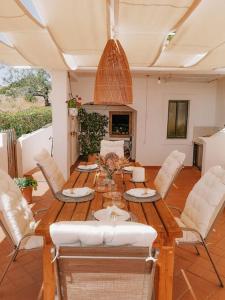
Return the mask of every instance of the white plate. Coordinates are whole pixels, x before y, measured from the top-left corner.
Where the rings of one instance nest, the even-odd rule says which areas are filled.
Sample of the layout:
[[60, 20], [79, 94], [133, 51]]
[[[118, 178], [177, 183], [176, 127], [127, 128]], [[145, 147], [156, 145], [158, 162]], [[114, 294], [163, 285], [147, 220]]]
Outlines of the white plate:
[[127, 172], [133, 172], [134, 168], [134, 166], [125, 166], [127, 167], [123, 167], [123, 170]]
[[139, 198], [145, 198], [153, 196], [156, 194], [156, 191], [152, 189], [148, 188], [133, 188], [135, 189], [131, 189], [125, 192], [128, 194], [128, 195]]
[[88, 165], [79, 165], [77, 168], [81, 170], [92, 170], [98, 168], [98, 165], [96, 164], [92, 164]]
[[76, 188], [64, 189], [62, 192], [63, 195], [70, 197], [83, 197], [88, 195], [94, 192], [93, 190], [88, 187], [84, 187], [82, 188]]
[[[102, 209], [95, 212], [94, 215], [95, 218], [100, 221], [125, 221], [129, 219], [130, 219], [130, 215], [127, 211], [117, 208], [115, 210], [111, 209], [110, 211], [107, 207], [107, 209]], [[116, 214], [115, 217], [111, 214], [114, 213]]]

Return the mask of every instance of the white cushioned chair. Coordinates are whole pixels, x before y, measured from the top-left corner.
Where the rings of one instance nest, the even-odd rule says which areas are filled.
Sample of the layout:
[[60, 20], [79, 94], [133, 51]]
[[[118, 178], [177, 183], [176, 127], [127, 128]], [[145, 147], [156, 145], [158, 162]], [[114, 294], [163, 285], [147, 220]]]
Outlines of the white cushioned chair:
[[64, 184], [65, 184], [65, 180], [63, 176], [54, 159], [50, 156], [49, 152], [45, 149], [41, 149], [43, 150], [33, 158], [37, 161], [37, 165], [41, 170], [54, 196], [55, 196], [56, 193], [61, 190]]
[[155, 184], [156, 189], [161, 196], [162, 199], [165, 199], [167, 195], [169, 190], [176, 178], [179, 173], [183, 167], [183, 165], [185, 158], [185, 154], [176, 150], [170, 153], [170, 154], [163, 163], [154, 181], [154, 186]]
[[225, 169], [219, 166], [216, 166], [209, 169], [201, 178], [195, 185], [189, 194], [187, 198], [186, 203], [184, 209], [179, 218], [177, 217], [175, 218], [178, 224], [183, 231], [183, 237], [176, 240], [177, 244], [190, 244], [195, 246], [198, 255], [200, 254], [197, 248], [197, 245], [202, 245], [205, 249], [215, 271], [221, 286], [223, 286], [223, 283], [221, 279], [214, 263], [209, 252], [205, 241], [207, 238], [209, 233], [213, 228], [214, 223], [218, 215], [221, 211], [224, 205], [225, 201]]
[[76, 221], [63, 222], [55, 223], [50, 226], [50, 234], [55, 247], [54, 261], [57, 286], [57, 295], [59, 299], [75, 299], [84, 300], [88, 299], [109, 300], [137, 300], [152, 299], [155, 268], [155, 263], [157, 255], [157, 251], [152, 251], [152, 245], [157, 235], [156, 231], [152, 227], [142, 224], [130, 222], [120, 222], [116, 223], [112, 222], [86, 221], [82, 222]]
[[103, 140], [101, 141], [100, 154], [101, 156], [105, 156], [106, 154], [111, 152], [116, 153], [119, 157], [123, 158], [124, 156], [124, 140], [117, 141], [113, 141]]
[[34, 218], [31, 210], [27, 202], [23, 197], [19, 188], [18, 187], [8, 174], [1, 170], [0, 171], [0, 225], [6, 235], [10, 240], [14, 248], [14, 251], [10, 260], [0, 280], [0, 284], [2, 282], [11, 264], [15, 260], [19, 250], [28, 250], [36, 248], [42, 247], [43, 243], [43, 240], [41, 236], [35, 236], [34, 231], [37, 225], [37, 223]]

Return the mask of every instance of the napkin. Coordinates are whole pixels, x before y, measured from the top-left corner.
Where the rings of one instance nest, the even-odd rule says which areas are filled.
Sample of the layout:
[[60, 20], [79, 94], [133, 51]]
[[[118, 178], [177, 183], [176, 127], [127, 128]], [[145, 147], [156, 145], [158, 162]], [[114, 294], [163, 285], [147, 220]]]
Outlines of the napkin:
[[99, 166], [96, 164], [92, 164], [88, 165], [79, 165], [78, 168], [82, 170], [90, 170], [95, 169]]
[[64, 189], [62, 192], [63, 195], [70, 197], [82, 197], [86, 196], [90, 194], [94, 191], [88, 187], [83, 187], [81, 188], [76, 188]]
[[114, 205], [113, 205], [111, 206], [110, 206], [106, 208], [106, 212], [108, 216], [112, 216], [114, 212], [115, 216], [123, 216], [125, 211], [121, 209]]
[[132, 196], [139, 198], [145, 198], [153, 196], [156, 194], [156, 191], [152, 189], [148, 188], [135, 188], [133, 189], [129, 189], [131, 190], [126, 191], [126, 193]]

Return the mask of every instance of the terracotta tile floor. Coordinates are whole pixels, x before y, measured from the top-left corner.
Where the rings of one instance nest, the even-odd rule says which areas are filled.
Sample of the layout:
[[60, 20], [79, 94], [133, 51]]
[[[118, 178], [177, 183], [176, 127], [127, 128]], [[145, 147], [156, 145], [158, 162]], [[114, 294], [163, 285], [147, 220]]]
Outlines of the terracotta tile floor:
[[[203, 250], [199, 247], [201, 256], [196, 255], [193, 247], [181, 246], [176, 248], [174, 282], [174, 300], [186, 300], [193, 299], [186, 283], [182, 275], [180, 270], [184, 269], [188, 279], [198, 300], [225, 300], [225, 289], [218, 287], [217, 279], [209, 263]], [[42, 254], [40, 249], [32, 252], [21, 253], [16, 261], [12, 266], [0, 289], [0, 300], [30, 300], [37, 299], [42, 280]], [[184, 206], [186, 197], [194, 184], [200, 177], [200, 172], [194, 168], [185, 168], [180, 174], [176, 181], [176, 187], [172, 188], [168, 196], [167, 201], [169, 204], [178, 206], [182, 209]], [[208, 241], [211, 252], [225, 283], [225, 216], [223, 212], [216, 222], [215, 227]], [[35, 192], [33, 200], [35, 204], [34, 211], [44, 207], [48, 208], [53, 200], [52, 195], [48, 189], [47, 185], [39, 171], [34, 171], [34, 176], [39, 182], [38, 190]], [[12, 248], [8, 240], [4, 239], [0, 244], [0, 271], [1, 273], [8, 260], [8, 256]], [[149, 178], [154, 178], [158, 170], [157, 168], [148, 168]]]

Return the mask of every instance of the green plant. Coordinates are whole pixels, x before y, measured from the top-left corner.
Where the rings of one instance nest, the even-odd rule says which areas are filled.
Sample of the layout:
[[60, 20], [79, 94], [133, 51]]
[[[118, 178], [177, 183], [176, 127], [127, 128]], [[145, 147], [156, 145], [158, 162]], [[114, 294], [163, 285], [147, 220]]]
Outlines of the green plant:
[[42, 127], [52, 122], [52, 115], [51, 108], [49, 107], [41, 107], [39, 108], [32, 108], [14, 113], [6, 112], [0, 112], [0, 131], [12, 128], [14, 128], [16, 132], [17, 137], [20, 137], [21, 135], [29, 133], [41, 128]]
[[76, 96], [71, 98], [72, 99], [67, 100], [66, 102], [68, 106], [68, 108], [75, 108], [80, 107], [82, 98], [77, 95]]
[[24, 177], [20, 178], [16, 178], [14, 179], [16, 184], [17, 184], [20, 189], [23, 189], [27, 187], [33, 187], [34, 190], [36, 190], [38, 185], [36, 180], [31, 177]]
[[89, 154], [98, 153], [100, 150], [100, 143], [103, 138], [107, 132], [108, 122], [108, 117], [95, 112], [91, 113], [87, 113], [85, 109], [84, 108], [80, 108], [78, 114], [78, 118], [80, 125], [80, 130], [78, 138], [80, 145], [81, 150], [81, 154], [85, 156], [86, 158]]

